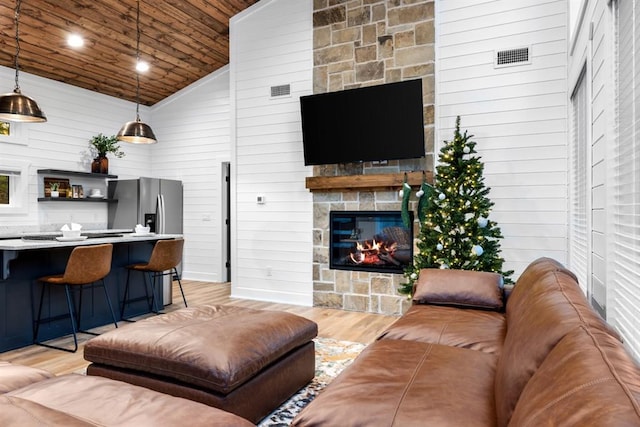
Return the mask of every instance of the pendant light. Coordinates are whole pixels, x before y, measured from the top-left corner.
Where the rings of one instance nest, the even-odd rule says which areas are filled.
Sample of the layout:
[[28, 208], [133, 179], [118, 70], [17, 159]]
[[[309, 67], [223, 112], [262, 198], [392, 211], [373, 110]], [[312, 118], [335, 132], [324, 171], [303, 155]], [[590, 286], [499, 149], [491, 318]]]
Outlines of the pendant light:
[[[136, 120], [128, 122], [121, 128], [117, 135], [118, 140], [135, 144], [153, 144], [157, 142], [157, 140], [150, 126], [141, 121], [139, 116], [140, 90], [139, 73], [136, 69]], [[136, 29], [137, 33], [136, 46], [136, 64], [140, 62], [140, 51], [139, 47], [140, 43], [140, 0], [137, 0], [137, 6]]]
[[15, 34], [16, 47], [15, 60], [15, 87], [12, 93], [0, 95], [0, 120], [15, 122], [46, 122], [47, 120], [45, 115], [38, 106], [36, 102], [31, 98], [22, 94], [19, 85], [19, 55], [20, 51], [19, 28], [19, 21], [21, 0], [16, 0], [15, 13], [14, 12]]

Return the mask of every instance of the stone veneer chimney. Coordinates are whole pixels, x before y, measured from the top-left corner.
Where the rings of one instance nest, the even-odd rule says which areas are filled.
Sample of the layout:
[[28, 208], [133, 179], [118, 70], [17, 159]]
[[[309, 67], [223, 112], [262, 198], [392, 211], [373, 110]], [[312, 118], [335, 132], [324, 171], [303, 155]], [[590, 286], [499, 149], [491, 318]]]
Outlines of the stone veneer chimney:
[[[413, 0], [314, 0], [313, 24], [314, 28], [314, 94], [421, 78], [423, 86], [425, 137], [425, 157], [420, 159], [394, 160], [384, 164], [368, 163], [314, 166], [314, 176], [343, 176], [369, 174], [401, 173], [407, 171], [432, 171], [434, 156], [434, 1]], [[401, 202], [398, 193], [400, 187], [393, 189], [374, 189], [359, 191], [314, 191], [314, 228], [313, 232], [314, 256], [313, 264], [314, 306], [330, 307], [356, 311], [390, 314], [402, 314], [410, 304], [407, 298], [397, 293], [396, 288], [405, 279], [399, 274], [372, 273], [329, 269], [329, 211], [334, 210], [400, 210]]]

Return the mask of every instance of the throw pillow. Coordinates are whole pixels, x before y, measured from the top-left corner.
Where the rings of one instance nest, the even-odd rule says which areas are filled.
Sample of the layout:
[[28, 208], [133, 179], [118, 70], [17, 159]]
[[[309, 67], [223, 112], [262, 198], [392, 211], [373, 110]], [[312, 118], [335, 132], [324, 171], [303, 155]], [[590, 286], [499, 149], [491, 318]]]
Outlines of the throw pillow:
[[504, 305], [503, 300], [503, 277], [497, 273], [449, 269], [422, 269], [415, 286], [412, 300], [416, 304], [425, 304], [448, 305], [460, 307], [476, 308], [492, 310], [502, 310]]

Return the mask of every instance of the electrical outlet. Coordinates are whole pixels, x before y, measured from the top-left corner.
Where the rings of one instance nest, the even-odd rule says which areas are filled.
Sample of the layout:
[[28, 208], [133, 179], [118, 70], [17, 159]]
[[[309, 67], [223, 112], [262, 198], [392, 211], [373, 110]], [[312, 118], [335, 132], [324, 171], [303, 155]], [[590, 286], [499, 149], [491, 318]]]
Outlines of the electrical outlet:
[[269, 265], [266, 269], [266, 274], [268, 277], [272, 276], [272, 267], [270, 266]]

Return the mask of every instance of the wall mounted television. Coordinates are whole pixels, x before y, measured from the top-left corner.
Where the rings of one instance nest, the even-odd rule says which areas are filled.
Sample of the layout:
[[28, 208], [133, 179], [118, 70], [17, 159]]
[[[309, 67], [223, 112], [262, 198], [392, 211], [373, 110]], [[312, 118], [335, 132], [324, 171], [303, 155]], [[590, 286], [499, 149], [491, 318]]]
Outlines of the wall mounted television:
[[304, 96], [300, 97], [304, 155], [305, 165], [315, 165], [417, 158], [425, 156], [422, 84], [421, 79], [412, 80], [327, 93]]

